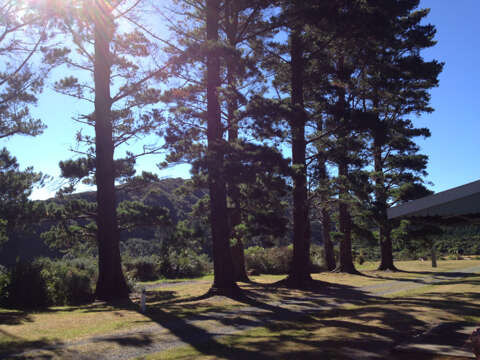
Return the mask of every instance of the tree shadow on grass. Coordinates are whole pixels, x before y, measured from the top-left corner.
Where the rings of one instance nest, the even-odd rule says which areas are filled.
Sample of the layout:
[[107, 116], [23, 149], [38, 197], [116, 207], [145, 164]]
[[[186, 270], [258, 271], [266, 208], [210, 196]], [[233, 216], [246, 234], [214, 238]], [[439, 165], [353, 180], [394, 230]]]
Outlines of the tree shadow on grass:
[[[0, 344], [0, 359], [50, 359], [56, 356], [61, 355], [63, 351], [59, 349], [54, 349], [62, 342], [43, 339], [33, 341], [24, 339], [21, 337], [11, 334], [4, 330], [0, 329], [0, 336], [3, 340]], [[37, 349], [45, 349], [45, 354], [38, 354], [34, 356], [27, 353]]]
[[[368, 350], [374, 353], [381, 346], [388, 352], [393, 342], [398, 341], [414, 330], [426, 325], [404, 311], [391, 310], [375, 304], [386, 300], [375, 298], [355, 287], [319, 282], [311, 288], [303, 291], [304, 297], [309, 299], [302, 303], [302, 310], [294, 310], [281, 306], [291, 300], [298, 299], [298, 295], [290, 296], [291, 290], [266, 284], [249, 284], [243, 287], [243, 295], [232, 299], [246, 305], [242, 310], [249, 309], [248, 318], [243, 318], [244, 311], [221, 308], [215, 310], [215, 317], [208, 313], [198, 315], [194, 320], [216, 320], [223, 326], [230, 326], [234, 331], [228, 335], [228, 340], [224, 341], [219, 337], [220, 333], [214, 329], [208, 330], [189, 320], [184, 319], [172, 314], [172, 307], [183, 306], [193, 307], [202, 306], [191, 302], [209, 299], [207, 295], [157, 304], [149, 309], [146, 315], [152, 320], [170, 331], [184, 343], [189, 345], [203, 355], [222, 357], [233, 359], [269, 359], [288, 358], [316, 359], [320, 357], [328, 359], [330, 355], [336, 353], [339, 346], [360, 351]], [[311, 340], [304, 336], [289, 335], [288, 331], [315, 331], [324, 328], [333, 328], [346, 334], [363, 333], [361, 337], [352, 339], [342, 335], [339, 339]], [[272, 332], [274, 336], [266, 336], [264, 341], [254, 335], [253, 342], [243, 343], [248, 336], [237, 331], [262, 327]], [[370, 306], [350, 310], [335, 308], [328, 299], [338, 303], [346, 302]], [[266, 303], [269, 299], [263, 291], [276, 291], [283, 301], [277, 304]], [[363, 322], [378, 321], [382, 326], [376, 326], [353, 323], [347, 319], [361, 318]], [[291, 345], [292, 354], [278, 352], [286, 341]], [[236, 338], [243, 340], [236, 344]], [[348, 320], [339, 320], [342, 316]]]
[[31, 322], [33, 321], [30, 314], [29, 313], [24, 311], [8, 310], [0, 310], [0, 325], [16, 325], [20, 324], [24, 322]]
[[[288, 358], [295, 359], [299, 358], [306, 359], [330, 358], [330, 354], [336, 359], [345, 357], [334, 356], [342, 347], [346, 352], [350, 351], [356, 360], [358, 353], [369, 351], [371, 355], [383, 349], [384, 353], [388, 353], [393, 343], [404, 338], [405, 334], [410, 334], [413, 330], [426, 324], [403, 312], [378, 306], [366, 308], [348, 309], [334, 309], [316, 315], [308, 316], [299, 312], [284, 310], [275, 312], [274, 316], [265, 316], [248, 325], [265, 328], [269, 331], [265, 335], [238, 333], [229, 335], [226, 339], [221, 339], [213, 332], [202, 329], [193, 324], [185, 322], [172, 327], [176, 320], [173, 316], [166, 322], [167, 317], [172, 315], [163, 313], [161, 309], [148, 314], [150, 318], [169, 330], [203, 355], [222, 357], [233, 359], [269, 359]], [[327, 329], [339, 332], [344, 335], [336, 338], [317, 336], [312, 339], [308, 334]], [[271, 306], [247, 299], [245, 303], [273, 310]], [[367, 321], [376, 322], [382, 325], [365, 325]], [[356, 324], [349, 319], [360, 319]], [[237, 319], [234, 324], [242, 324]]]
[[[416, 274], [420, 277], [409, 278], [405, 278], [397, 277], [392, 278], [379, 275], [374, 276], [369, 274], [362, 274], [363, 276], [374, 279], [383, 280], [391, 282], [401, 282], [414, 283], [428, 285], [432, 284], [446, 281], [450, 281], [450, 279], [458, 279], [468, 277], [476, 276], [476, 274], [474, 273], [457, 271], [453, 272], [425, 272], [409, 271], [399, 270], [395, 273]], [[370, 285], [373, 287], [385, 287], [389, 284], [385, 283], [383, 284], [378, 284]]]
[[469, 292], [467, 293], [426, 293], [419, 297], [408, 297], [390, 300], [394, 304], [399, 304], [410, 307], [420, 307], [431, 308], [445, 311], [446, 313], [458, 316], [465, 317], [471, 316], [478, 317], [480, 313], [480, 293], [475, 293]]
[[[318, 281], [309, 289], [298, 291], [263, 283], [242, 284], [243, 295], [232, 298], [241, 304], [235, 307], [219, 304], [200, 301], [210, 299], [209, 294], [175, 300], [175, 291], [147, 292], [148, 306], [146, 316], [169, 332], [172, 348], [189, 345], [202, 355], [234, 359], [336, 359], [357, 359], [361, 357], [374, 358], [378, 353], [381, 358], [386, 358], [394, 344], [404, 341], [430, 325], [414, 317], [410, 310], [416, 306], [444, 310], [454, 315], [478, 315], [480, 307], [474, 305], [480, 298], [480, 294], [474, 293], [445, 295], [440, 299], [429, 298], [427, 294], [422, 297], [392, 299], [378, 298], [356, 287]], [[136, 356], [163, 350], [155, 343], [163, 341], [161, 337], [155, 337], [156, 328], [148, 332], [126, 333], [115, 336], [99, 337], [91, 342], [111, 342], [135, 352]], [[138, 311], [138, 304], [128, 302], [101, 304], [84, 307], [84, 311], [104, 311], [112, 308]], [[21, 350], [51, 346], [51, 342], [22, 343]], [[266, 334], [242, 332], [256, 328], [264, 328]], [[356, 305], [348, 308], [336, 306], [345, 303]], [[51, 351], [61, 354], [59, 348]], [[415, 356], [414, 359], [429, 359]]]

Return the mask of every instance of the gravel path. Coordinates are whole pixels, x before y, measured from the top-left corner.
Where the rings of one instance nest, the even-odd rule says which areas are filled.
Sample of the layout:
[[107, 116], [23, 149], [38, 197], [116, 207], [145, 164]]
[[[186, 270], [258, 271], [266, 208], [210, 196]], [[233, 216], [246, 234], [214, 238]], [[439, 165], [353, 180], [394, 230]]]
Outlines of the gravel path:
[[[67, 342], [37, 349], [32, 349], [10, 357], [16, 359], [28, 357], [33, 358], [52, 358], [38, 356], [46, 351], [55, 353], [61, 359], [100, 360], [125, 360], [189, 345], [197, 345], [212, 339], [267, 325], [273, 321], [296, 320], [311, 314], [318, 314], [322, 311], [332, 309], [343, 301], [325, 301], [325, 306], [319, 306], [317, 300], [330, 299], [328, 292], [310, 298], [294, 299], [288, 299], [263, 306], [245, 306], [223, 311], [221, 313], [209, 312], [192, 316], [187, 319], [177, 319], [119, 332], [112, 334], [94, 337], [78, 341]], [[463, 269], [458, 269], [447, 272], [408, 279], [390, 281], [380, 284], [361, 287], [359, 291], [368, 296], [381, 296], [418, 288], [457, 278], [464, 277], [480, 271], [480, 265]], [[181, 284], [209, 282], [201, 280], [197, 281], [177, 283], [167, 283], [148, 286], [147, 291], [160, 287], [173, 287]]]

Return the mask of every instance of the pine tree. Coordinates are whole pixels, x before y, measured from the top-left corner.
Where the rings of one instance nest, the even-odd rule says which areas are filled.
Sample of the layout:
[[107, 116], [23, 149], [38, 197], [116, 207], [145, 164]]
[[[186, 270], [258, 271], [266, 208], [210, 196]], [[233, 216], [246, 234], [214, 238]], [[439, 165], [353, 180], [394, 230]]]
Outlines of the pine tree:
[[[290, 286], [297, 287], [303, 287], [311, 281], [310, 270], [310, 233], [308, 217], [307, 173], [306, 154], [306, 143], [305, 128], [307, 121], [307, 116], [304, 103], [304, 79], [305, 73], [304, 44], [302, 36], [303, 28], [299, 20], [295, 19], [290, 29], [290, 76], [291, 92], [290, 97], [292, 112], [292, 116], [289, 122], [292, 136], [292, 158], [293, 180], [293, 242], [294, 246], [292, 263], [287, 282]], [[301, 1], [294, 1], [291, 11], [295, 12], [299, 10]]]
[[[72, 67], [72, 76], [68, 76], [56, 82], [55, 87], [58, 92], [83, 100], [93, 104], [93, 113], [82, 115], [76, 120], [93, 130], [93, 134], [78, 132], [77, 139], [78, 143], [88, 145], [86, 150], [76, 150], [85, 157], [77, 159], [76, 167], [63, 165], [65, 174], [67, 168], [75, 173], [79, 179], [90, 176], [88, 183], [97, 185], [97, 240], [99, 252], [99, 275], [96, 291], [96, 297], [103, 300], [112, 300], [128, 297], [128, 289], [122, 272], [119, 248], [119, 233], [116, 209], [115, 181], [124, 175], [133, 175], [133, 165], [138, 156], [155, 153], [159, 147], [144, 145], [140, 154], [128, 150], [123, 159], [118, 159], [115, 155], [122, 145], [128, 145], [135, 140], [152, 132], [161, 118], [159, 112], [150, 107], [158, 101], [160, 92], [151, 85], [163, 77], [164, 70], [153, 65], [151, 57], [155, 52], [155, 46], [149, 39], [150, 35], [141, 28], [120, 27], [118, 22], [126, 20], [141, 2], [124, 0], [109, 2], [92, 0], [88, 1], [71, 1], [55, 8], [46, 8], [56, 20], [57, 27], [68, 40], [75, 46], [77, 53], [73, 55], [68, 48], [57, 48], [46, 52], [46, 59], [51, 62]], [[85, 80], [89, 76], [91, 80]]]
[[[48, 33], [46, 23], [36, 11], [30, 7], [27, 1], [13, 1], [1, 0], [0, 5], [0, 58], [3, 66], [0, 72], [0, 139], [5, 140], [15, 135], [35, 136], [41, 134], [46, 127], [40, 119], [36, 119], [31, 115], [30, 108], [37, 103], [37, 97], [43, 89], [45, 79], [51, 69], [51, 65], [39, 65], [37, 53], [45, 46], [48, 39]], [[39, 186], [45, 178], [42, 174], [34, 172], [32, 167], [21, 170], [15, 158], [4, 147], [0, 152], [0, 242], [8, 241], [12, 231], [24, 228], [32, 218], [41, 211], [38, 206], [28, 199], [34, 186]]]
[[231, 295], [237, 293], [238, 289], [235, 281], [230, 251], [227, 206], [227, 195], [225, 178], [222, 172], [224, 160], [224, 151], [222, 146], [223, 136], [218, 89], [221, 85], [220, 74], [220, 55], [215, 51], [219, 38], [220, 0], [206, 0], [206, 39], [210, 44], [210, 48], [207, 52], [207, 74], [206, 79], [207, 87], [207, 165], [210, 202], [210, 220], [212, 236], [214, 267], [214, 281], [211, 291], [215, 293]]
[[396, 270], [393, 261], [391, 232], [395, 224], [387, 219], [387, 208], [400, 202], [425, 196], [427, 192], [423, 185], [423, 178], [426, 174], [427, 157], [418, 153], [419, 148], [413, 140], [420, 136], [427, 137], [431, 135], [427, 128], [415, 128], [408, 116], [431, 112], [429, 89], [438, 85], [438, 76], [444, 66], [436, 61], [425, 61], [421, 56], [420, 51], [434, 45], [435, 28], [429, 24], [420, 24], [429, 12], [425, 9], [418, 10], [419, 1], [402, 2], [392, 1], [382, 8], [384, 22], [382, 35], [372, 46], [362, 84], [364, 110], [370, 114], [366, 125], [370, 140], [369, 150], [373, 163], [371, 179], [374, 184], [373, 196], [370, 198], [373, 218], [378, 228], [381, 256], [380, 270]]
[[[192, 15], [179, 24], [172, 24], [173, 31], [178, 34], [177, 42], [170, 46], [174, 67], [174, 75], [182, 80], [182, 84], [173, 88], [164, 98], [171, 107], [173, 115], [165, 131], [167, 147], [172, 150], [167, 159], [168, 163], [187, 161], [193, 165], [192, 173], [196, 183], [200, 186], [210, 180], [210, 166], [206, 141], [208, 130], [205, 88], [208, 84], [205, 74], [206, 64], [205, 60], [210, 51], [215, 50], [219, 63], [218, 103], [220, 115], [217, 149], [222, 152], [221, 174], [227, 190], [228, 237], [233, 244], [232, 248], [235, 280], [248, 281], [243, 262], [243, 237], [239, 230], [243, 228], [243, 222], [249, 215], [242, 205], [244, 194], [258, 188], [257, 177], [262, 177], [263, 167], [252, 160], [253, 154], [267, 161], [271, 153], [267, 147], [259, 141], [247, 141], [246, 138], [255, 134], [248, 133], [249, 125], [252, 120], [243, 112], [249, 98], [262, 86], [262, 75], [257, 66], [255, 47], [260, 36], [266, 32], [262, 17], [263, 1], [222, 1], [218, 14], [218, 29], [215, 43], [205, 43], [206, 15], [205, 0], [192, 2], [179, 2], [183, 12]], [[252, 172], [256, 172], [256, 176], [251, 176]]]
[[33, 118], [30, 112], [30, 106], [37, 104], [37, 95], [42, 91], [45, 78], [51, 69], [51, 65], [39, 65], [37, 53], [45, 47], [49, 36], [46, 21], [30, 5], [28, 1], [21, 0], [17, 1], [1, 0], [0, 5], [0, 58], [3, 66], [0, 72], [0, 140], [15, 135], [35, 136], [41, 134], [45, 127], [41, 120]]
[[21, 170], [15, 157], [12, 156], [4, 147], [0, 152], [0, 244], [4, 242], [8, 241], [14, 230], [22, 230], [43, 212], [40, 205], [29, 200], [33, 187], [40, 185], [44, 179], [43, 174], [34, 172], [32, 167]]

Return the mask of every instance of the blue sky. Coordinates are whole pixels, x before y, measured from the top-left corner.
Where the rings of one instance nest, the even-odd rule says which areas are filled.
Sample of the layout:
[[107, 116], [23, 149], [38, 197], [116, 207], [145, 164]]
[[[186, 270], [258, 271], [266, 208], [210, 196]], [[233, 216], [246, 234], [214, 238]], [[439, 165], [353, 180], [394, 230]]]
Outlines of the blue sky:
[[[478, 60], [480, 56], [480, 23], [477, 18], [480, 13], [480, 2], [476, 0], [461, 0], [454, 2], [450, 0], [421, 0], [421, 7], [432, 8], [427, 21], [436, 26], [438, 43], [435, 47], [424, 52], [425, 59], [435, 59], [445, 62], [445, 68], [440, 77], [440, 86], [432, 90], [432, 105], [436, 111], [432, 114], [424, 115], [414, 121], [417, 126], [431, 128], [432, 138], [419, 141], [422, 151], [430, 157], [427, 180], [433, 183], [432, 190], [439, 191], [480, 179], [480, 149], [479, 145], [480, 125], [478, 108], [480, 101], [477, 88], [480, 83], [480, 70], [478, 70]], [[0, 147], [6, 146], [17, 158], [22, 167], [33, 165], [36, 170], [55, 176], [59, 175], [58, 162], [74, 156], [69, 150], [74, 142], [74, 137], [78, 127], [70, 118], [86, 110], [82, 102], [59, 95], [47, 90], [39, 99], [39, 105], [34, 111], [35, 115], [43, 120], [48, 126], [44, 134], [35, 138], [23, 137], [15, 137], [5, 141], [0, 141]], [[155, 165], [162, 160], [159, 156], [142, 158], [139, 162], [138, 170], [147, 170], [158, 172]], [[188, 177], [188, 165], [159, 172], [160, 177]], [[46, 188], [35, 190], [33, 198], [47, 198], [55, 193], [57, 182], [52, 182]]]
[[479, 107], [480, 103], [478, 87], [480, 80], [480, 71], [478, 65], [478, 60], [480, 56], [480, 23], [478, 19], [480, 12], [480, 2], [476, 0], [460, 0], [455, 2], [448, 0], [421, 0], [421, 7], [431, 8], [428, 21], [436, 26], [438, 45], [424, 52], [425, 58], [430, 59], [434, 58], [445, 62], [444, 70], [440, 77], [440, 86], [432, 90], [432, 104], [436, 111], [432, 114], [423, 116], [415, 122], [419, 126], [425, 126], [431, 129], [432, 137], [424, 141], [420, 141], [423, 153], [429, 155], [428, 180], [434, 183], [433, 190], [440, 191], [469, 182], [480, 179], [480, 114]]

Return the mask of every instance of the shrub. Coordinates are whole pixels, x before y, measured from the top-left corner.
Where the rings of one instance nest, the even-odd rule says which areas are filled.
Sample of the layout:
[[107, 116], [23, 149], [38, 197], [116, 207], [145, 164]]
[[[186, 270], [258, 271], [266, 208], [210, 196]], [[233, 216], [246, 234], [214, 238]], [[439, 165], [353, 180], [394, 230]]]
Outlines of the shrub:
[[10, 274], [6, 268], [0, 265], [0, 306], [7, 306], [8, 304], [7, 299], [8, 301], [8, 287], [10, 283]]
[[170, 278], [185, 278], [196, 277], [208, 274], [212, 271], [212, 265], [207, 255], [203, 254], [199, 255], [191, 249], [184, 249], [172, 251], [165, 256], [161, 257], [154, 255], [137, 258], [128, 258], [124, 259], [124, 265], [127, 278], [131, 278], [140, 281], [152, 281], [163, 277]]
[[318, 245], [312, 244], [310, 248], [311, 270], [312, 273], [316, 273], [320, 272], [325, 271], [324, 252], [324, 248]]
[[365, 262], [365, 258], [364, 258], [363, 254], [359, 254], [355, 259], [358, 264], [361, 265]]
[[267, 274], [284, 274], [288, 273], [293, 254], [293, 250], [288, 247], [274, 247], [265, 249], [258, 246], [246, 248], [245, 253], [246, 270], [254, 270], [260, 273]]
[[[33, 308], [44, 307], [52, 305], [72, 305], [90, 302], [94, 297], [94, 289], [97, 277], [96, 263], [94, 259], [75, 259], [71, 261], [61, 260], [53, 260], [46, 258], [40, 258], [31, 263], [17, 262], [15, 266], [10, 272], [10, 276], [0, 274], [0, 301], [5, 305], [16, 308]], [[6, 287], [1, 285], [8, 281]]]
[[405, 248], [400, 251], [395, 253], [394, 256], [395, 259], [401, 261], [414, 260], [418, 259], [418, 256], [413, 252], [408, 249]]
[[182, 249], [182, 250], [170, 252], [166, 259], [162, 262], [161, 274], [168, 278], [185, 278], [196, 277], [208, 274], [212, 271], [212, 265], [207, 255], [203, 254], [199, 255], [190, 249]]
[[41, 274], [47, 285], [48, 298], [50, 305], [74, 305], [91, 302], [94, 297], [94, 290], [97, 277], [96, 267], [92, 265], [92, 261], [85, 259], [77, 259], [70, 261], [60, 260], [54, 261], [44, 258], [36, 261], [36, 263], [41, 265]]
[[36, 263], [30, 263], [17, 261], [11, 272], [10, 281], [7, 287], [7, 305], [16, 308], [36, 308], [48, 306], [49, 302], [46, 282], [45, 281], [41, 274], [41, 265]]
[[367, 257], [364, 251], [365, 250], [360, 250], [358, 255], [355, 256], [355, 261], [360, 265], [361, 265], [366, 261], [366, 257]]
[[155, 280], [161, 277], [160, 270], [161, 264], [160, 257], [153, 255], [149, 256], [146, 256], [134, 258], [126, 258], [123, 263], [127, 277], [130, 277], [139, 281], [150, 281]]

